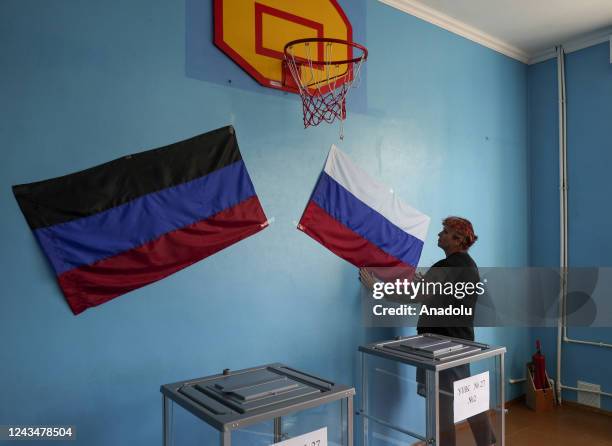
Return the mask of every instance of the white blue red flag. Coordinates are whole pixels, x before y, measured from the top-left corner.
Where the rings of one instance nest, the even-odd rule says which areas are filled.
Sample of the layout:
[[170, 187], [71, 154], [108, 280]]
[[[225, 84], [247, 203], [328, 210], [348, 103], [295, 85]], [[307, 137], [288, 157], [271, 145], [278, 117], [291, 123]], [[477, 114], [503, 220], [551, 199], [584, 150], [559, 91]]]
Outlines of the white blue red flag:
[[332, 144], [326, 163], [300, 221], [298, 228], [339, 256], [358, 267], [398, 268], [413, 272], [419, 261], [430, 220], [428, 216], [401, 201], [388, 187], [375, 180], [353, 163], [347, 155]]

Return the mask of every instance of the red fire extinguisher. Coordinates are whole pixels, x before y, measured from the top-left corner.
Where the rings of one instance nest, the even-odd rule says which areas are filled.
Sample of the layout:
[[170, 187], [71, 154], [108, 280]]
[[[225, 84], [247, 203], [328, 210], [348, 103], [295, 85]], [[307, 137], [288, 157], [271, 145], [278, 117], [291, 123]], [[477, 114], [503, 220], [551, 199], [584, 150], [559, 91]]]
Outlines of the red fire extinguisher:
[[532, 356], [532, 360], [534, 372], [534, 385], [536, 389], [544, 389], [548, 387], [546, 376], [545, 357], [541, 352], [541, 347], [540, 342], [538, 339], [536, 342], [536, 353]]

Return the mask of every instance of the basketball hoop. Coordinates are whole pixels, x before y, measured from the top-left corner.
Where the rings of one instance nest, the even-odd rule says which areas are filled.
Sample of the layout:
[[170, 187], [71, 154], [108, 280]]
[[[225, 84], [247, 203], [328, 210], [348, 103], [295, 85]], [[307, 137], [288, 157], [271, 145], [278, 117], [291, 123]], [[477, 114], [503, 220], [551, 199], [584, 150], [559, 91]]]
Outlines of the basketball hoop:
[[[318, 125], [322, 122], [333, 123], [337, 117], [340, 121], [340, 139], [343, 139], [343, 122], [346, 117], [346, 97], [351, 88], [358, 84], [361, 66], [367, 58], [368, 54], [366, 47], [356, 43], [344, 40], [332, 38], [305, 38], [289, 42], [284, 46], [283, 82], [286, 87], [293, 89], [301, 95], [303, 107], [303, 119], [305, 128]], [[360, 52], [359, 57], [353, 57], [354, 48]]]

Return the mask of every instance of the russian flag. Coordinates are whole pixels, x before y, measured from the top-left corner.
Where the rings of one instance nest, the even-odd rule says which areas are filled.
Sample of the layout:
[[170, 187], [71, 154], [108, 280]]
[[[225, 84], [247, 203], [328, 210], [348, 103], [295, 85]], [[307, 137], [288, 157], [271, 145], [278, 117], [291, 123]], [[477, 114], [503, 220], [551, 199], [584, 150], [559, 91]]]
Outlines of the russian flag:
[[240, 153], [233, 127], [225, 127], [168, 146], [131, 155], [76, 173], [44, 181], [14, 186], [13, 192], [28, 223], [54, 270], [63, 293], [74, 314], [161, 279], [260, 231], [268, 224]]
[[400, 270], [411, 275], [418, 264], [430, 221], [429, 217], [401, 201], [389, 188], [375, 180], [353, 163], [347, 155], [332, 144], [326, 163], [299, 223], [298, 228], [339, 256], [358, 267], [374, 267], [380, 272], [379, 277], [392, 274], [383, 274], [388, 267], [387, 273]]

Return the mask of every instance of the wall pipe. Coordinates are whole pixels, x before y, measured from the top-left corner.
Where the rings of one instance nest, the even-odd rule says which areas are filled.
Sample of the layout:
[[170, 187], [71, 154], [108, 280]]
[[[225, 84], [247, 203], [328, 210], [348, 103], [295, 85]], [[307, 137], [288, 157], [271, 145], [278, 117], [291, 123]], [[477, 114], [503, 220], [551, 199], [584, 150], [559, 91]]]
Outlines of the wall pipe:
[[511, 378], [508, 380], [509, 384], [516, 384], [526, 382], [526, 378]]
[[[556, 385], [557, 401], [562, 404], [562, 389], [584, 392], [612, 397], [612, 393], [584, 389], [580, 389], [562, 384], [562, 343], [564, 342], [608, 348], [612, 348], [612, 344], [603, 342], [582, 340], [570, 338], [567, 334], [566, 311], [568, 252], [568, 190], [567, 157], [566, 104], [565, 63], [565, 52], [562, 46], [556, 46], [557, 59], [559, 128], [559, 161], [560, 191], [560, 278], [559, 313], [557, 344], [557, 376]], [[520, 380], [511, 380], [518, 382]]]
[[582, 340], [568, 337], [567, 334], [567, 326], [563, 326], [563, 341], [569, 343], [597, 346], [597, 347], [612, 348], [612, 344], [604, 342], [598, 341], [594, 341]]
[[565, 326], [565, 314], [564, 309], [567, 290], [567, 279], [566, 275], [568, 263], [567, 246], [567, 161], [566, 138], [566, 112], [565, 81], [564, 58], [564, 50], [562, 46], [556, 46], [557, 58], [558, 90], [559, 146], [560, 210], [560, 280], [559, 313], [557, 340], [557, 375], [556, 384], [557, 400], [561, 405], [562, 401], [561, 366], [562, 352], [563, 327]]
[[604, 392], [600, 390], [599, 391], [595, 390], [585, 389], [580, 388], [580, 389], [573, 387], [562, 385], [561, 387], [564, 389], [568, 390], [572, 390], [578, 392], [583, 392], [600, 395], [611, 397], [612, 397], [612, 393]]

